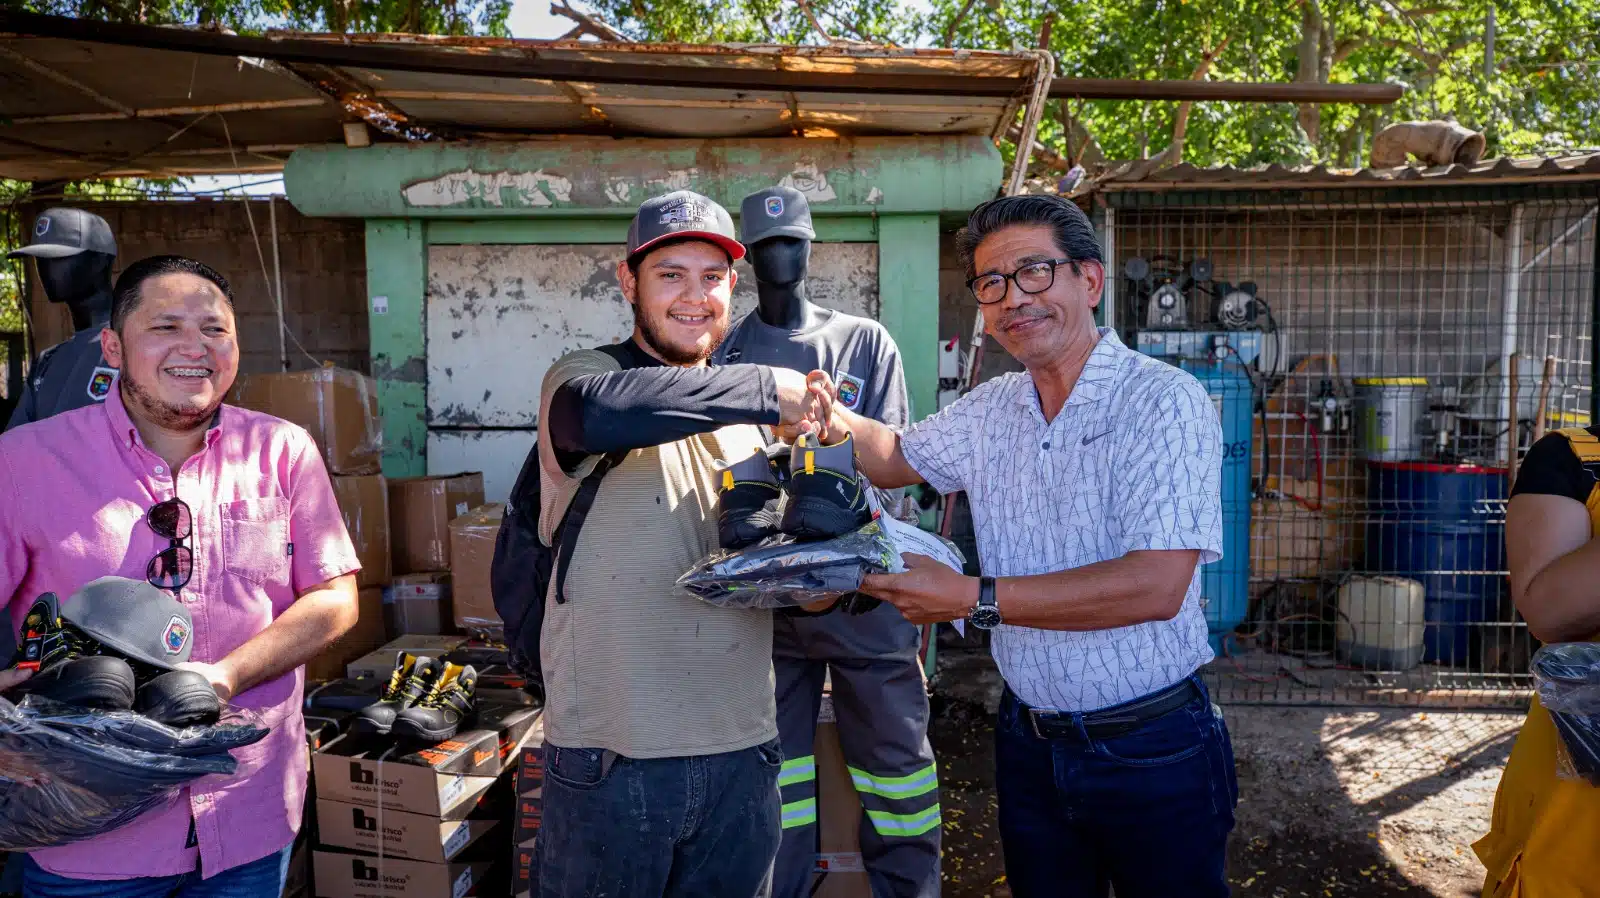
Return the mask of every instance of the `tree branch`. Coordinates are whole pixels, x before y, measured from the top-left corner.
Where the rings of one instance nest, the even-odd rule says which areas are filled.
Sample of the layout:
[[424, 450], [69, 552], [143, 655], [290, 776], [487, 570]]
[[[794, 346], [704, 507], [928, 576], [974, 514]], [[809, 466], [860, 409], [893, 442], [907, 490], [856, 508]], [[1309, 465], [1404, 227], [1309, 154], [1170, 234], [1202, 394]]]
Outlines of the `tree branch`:
[[591, 34], [602, 41], [623, 42], [632, 42], [629, 38], [608, 24], [594, 17], [573, 8], [565, 3], [559, 4], [552, 3], [550, 10], [551, 14], [565, 17], [578, 23], [579, 29]]
[[[1184, 145], [1188, 120], [1194, 101], [1182, 101], [1174, 114], [1173, 137], [1169, 145], [1156, 155], [1140, 163], [1135, 167], [1142, 169], [1140, 177], [1160, 169], [1183, 162]], [[1204, 53], [1190, 79], [1200, 81], [1205, 79], [1213, 63], [1230, 43], [1232, 36], [1227, 36], [1213, 49]]]
[[963, 6], [944, 29], [942, 46], [947, 49], [952, 48], [955, 38], [955, 34], [960, 25], [968, 15], [975, 4], [978, 0], [965, 0]]

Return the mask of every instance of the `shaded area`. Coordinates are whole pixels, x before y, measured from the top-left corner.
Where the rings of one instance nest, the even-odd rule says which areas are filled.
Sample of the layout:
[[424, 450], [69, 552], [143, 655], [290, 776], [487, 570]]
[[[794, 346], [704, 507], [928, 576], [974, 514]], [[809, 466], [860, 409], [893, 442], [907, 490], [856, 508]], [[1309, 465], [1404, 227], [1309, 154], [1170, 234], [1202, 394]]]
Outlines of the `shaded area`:
[[[1235, 750], [1241, 798], [1229, 854], [1229, 877], [1238, 896], [1374, 896], [1399, 895], [1477, 898], [1484, 873], [1469, 845], [1487, 830], [1495, 789], [1522, 717], [1519, 713], [1230, 706], [1224, 708]], [[941, 679], [934, 701], [935, 718], [930, 733], [939, 762], [944, 816], [944, 894], [950, 898], [1007, 898], [994, 795], [992, 710], [998, 699], [999, 677], [986, 657], [956, 650], [940, 657]]]

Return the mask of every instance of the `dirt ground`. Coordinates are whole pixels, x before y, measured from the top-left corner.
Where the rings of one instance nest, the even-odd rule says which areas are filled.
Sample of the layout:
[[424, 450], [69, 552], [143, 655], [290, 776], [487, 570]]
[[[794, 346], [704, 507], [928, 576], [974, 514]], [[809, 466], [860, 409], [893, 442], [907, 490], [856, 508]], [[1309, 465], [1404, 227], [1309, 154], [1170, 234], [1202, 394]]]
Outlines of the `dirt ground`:
[[[1229, 876], [1235, 895], [1322, 898], [1399, 895], [1477, 898], [1484, 871], [1469, 846], [1487, 830], [1495, 789], [1522, 716], [1516, 713], [1239, 706], [1223, 708], [1235, 751], [1241, 798], [1229, 853]], [[998, 679], [979, 664], [952, 679], [945, 669], [935, 699], [932, 739], [939, 760], [944, 824], [944, 894], [950, 898], [1008, 898], [994, 811], [992, 710], [998, 699]]]

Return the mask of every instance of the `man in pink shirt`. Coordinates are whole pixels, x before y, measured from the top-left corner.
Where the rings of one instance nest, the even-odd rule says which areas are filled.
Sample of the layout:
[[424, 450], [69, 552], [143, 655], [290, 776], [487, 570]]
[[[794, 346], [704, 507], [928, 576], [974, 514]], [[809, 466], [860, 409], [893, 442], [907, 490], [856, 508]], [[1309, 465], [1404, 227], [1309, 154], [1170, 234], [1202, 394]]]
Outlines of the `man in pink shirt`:
[[[100, 335], [105, 356], [120, 372], [117, 390], [105, 401], [0, 434], [0, 592], [16, 627], [37, 595], [49, 591], [63, 597], [106, 574], [145, 579], [174, 592], [191, 610], [194, 644], [188, 668], [204, 673], [222, 699], [259, 713], [272, 733], [255, 745], [234, 751], [242, 772], [231, 779], [184, 789], [178, 800], [98, 838], [31, 853], [23, 873], [26, 898], [77, 896], [276, 898], [281, 892], [290, 846], [300, 825], [308, 772], [302, 713], [303, 665], [351, 627], [357, 618], [356, 555], [339, 513], [325, 467], [308, 433], [286, 421], [221, 404], [237, 375], [238, 347], [231, 293], [224, 277], [203, 264], [177, 256], [157, 256], [130, 265], [115, 284], [111, 325]], [[190, 532], [177, 540], [158, 534], [149, 521], [149, 509], [177, 498], [189, 509]], [[0, 672], [0, 690], [12, 687], [27, 674]]]

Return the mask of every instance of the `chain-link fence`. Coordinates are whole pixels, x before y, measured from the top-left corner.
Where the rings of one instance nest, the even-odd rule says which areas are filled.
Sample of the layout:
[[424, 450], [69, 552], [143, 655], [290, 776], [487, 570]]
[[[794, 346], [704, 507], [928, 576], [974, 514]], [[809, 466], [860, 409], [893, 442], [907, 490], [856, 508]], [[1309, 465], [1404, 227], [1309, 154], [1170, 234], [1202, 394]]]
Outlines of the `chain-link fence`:
[[1212, 394], [1224, 425], [1225, 558], [1203, 574], [1217, 660], [1208, 672], [1219, 698], [1234, 702], [1518, 704], [1526, 700], [1532, 639], [1512, 606], [1505, 577], [1504, 508], [1518, 459], [1546, 429], [1589, 424], [1596, 245], [1594, 185], [1470, 187], [1352, 188], [1288, 194], [1245, 191], [1131, 191], [1107, 194], [1108, 314], [1127, 343], [1193, 371]]

